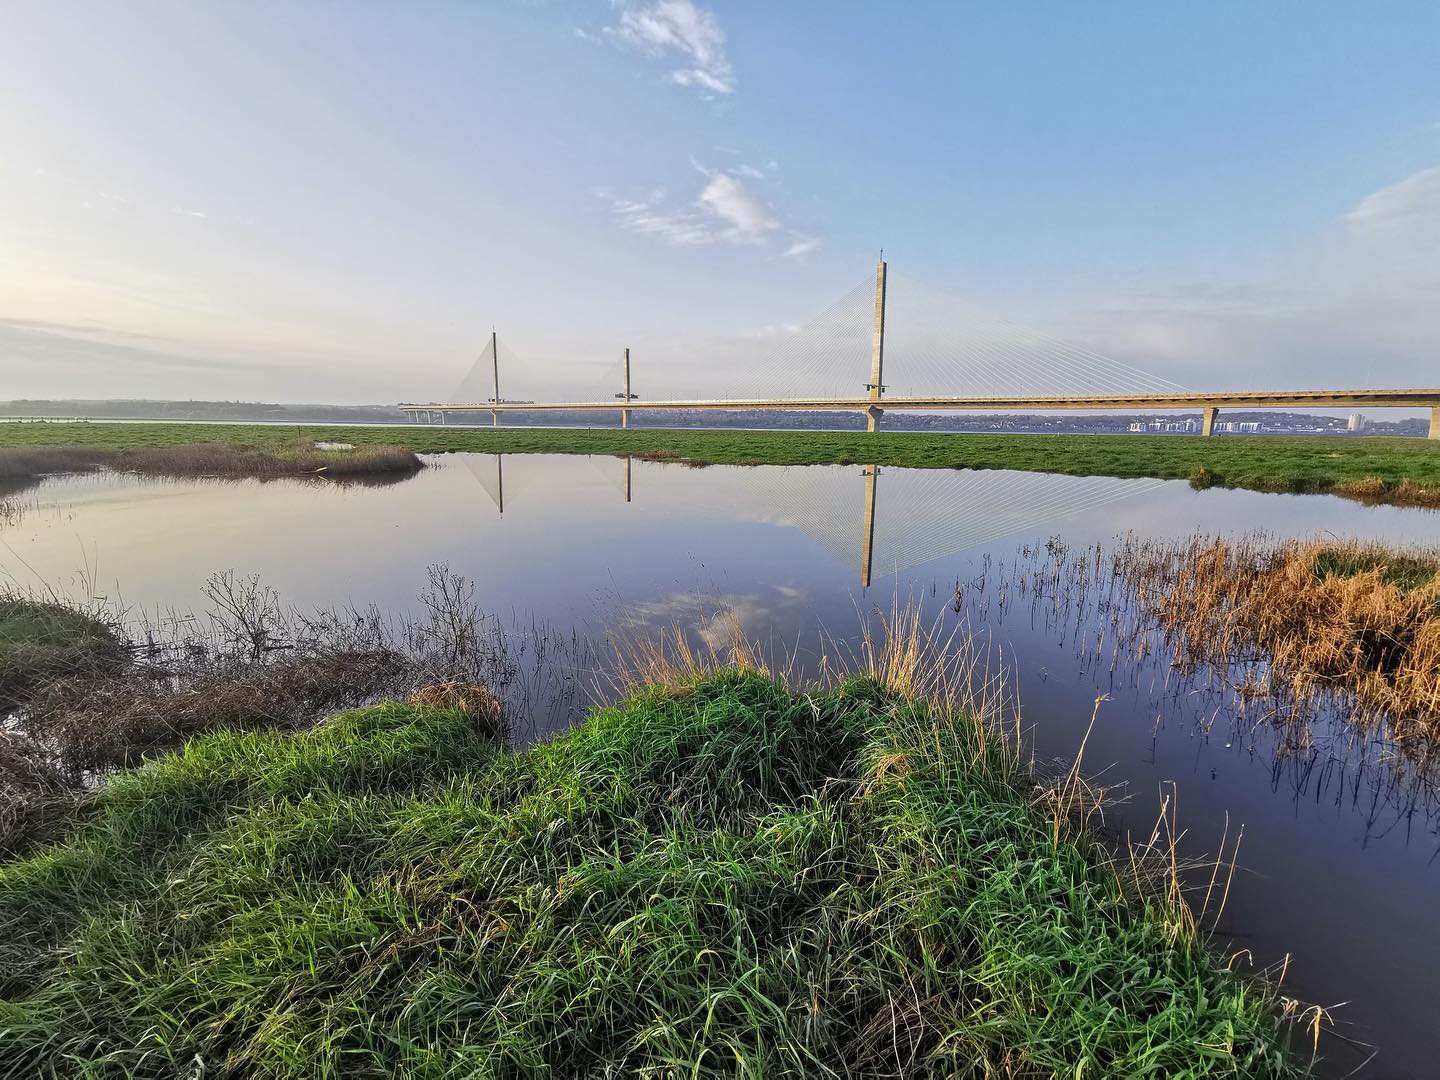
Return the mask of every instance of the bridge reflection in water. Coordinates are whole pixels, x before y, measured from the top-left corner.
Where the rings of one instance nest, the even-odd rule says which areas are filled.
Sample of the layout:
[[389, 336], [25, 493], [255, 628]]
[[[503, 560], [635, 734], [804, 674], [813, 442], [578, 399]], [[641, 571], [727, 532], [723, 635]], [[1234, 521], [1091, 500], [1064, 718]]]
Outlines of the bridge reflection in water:
[[[890, 576], [1014, 534], [1019, 534], [1144, 496], [1173, 481], [984, 470], [906, 469], [869, 464], [861, 466], [774, 466], [745, 469], [751, 490], [759, 489], [762, 521], [804, 532], [841, 564], [857, 568], [860, 586], [868, 588], [876, 577]], [[502, 516], [506, 508], [506, 455], [458, 454]], [[637, 469], [632, 456], [578, 458], [592, 463], [629, 505], [635, 498]], [[683, 466], [655, 464], [651, 468], [676, 469]], [[727, 510], [744, 512], [744, 507], [727, 506]]]

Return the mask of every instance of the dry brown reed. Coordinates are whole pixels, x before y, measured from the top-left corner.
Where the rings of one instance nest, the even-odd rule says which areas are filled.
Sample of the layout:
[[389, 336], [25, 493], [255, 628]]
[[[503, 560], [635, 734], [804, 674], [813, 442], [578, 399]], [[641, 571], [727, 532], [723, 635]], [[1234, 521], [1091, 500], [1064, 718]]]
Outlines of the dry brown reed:
[[455, 710], [467, 717], [477, 730], [485, 734], [497, 736], [503, 734], [502, 703], [488, 687], [453, 681], [420, 686], [405, 698], [408, 704]]
[[1440, 486], [1422, 484], [1412, 480], [1392, 482], [1377, 476], [1368, 476], [1358, 479], [1339, 483], [1333, 489], [1336, 494], [1370, 505], [1384, 504], [1425, 507], [1440, 507]]
[[1300, 703], [1343, 692], [1353, 701], [1352, 717], [1364, 723], [1384, 719], [1401, 739], [1440, 736], [1440, 552], [1422, 549], [1404, 550], [1350, 541], [1275, 541], [1259, 535], [1232, 540], [1196, 537], [1184, 542], [1126, 541], [1115, 553], [1115, 570], [1162, 629], [1182, 671], [1259, 661], [1264, 667], [1251, 690], [1256, 695], [1278, 691]]

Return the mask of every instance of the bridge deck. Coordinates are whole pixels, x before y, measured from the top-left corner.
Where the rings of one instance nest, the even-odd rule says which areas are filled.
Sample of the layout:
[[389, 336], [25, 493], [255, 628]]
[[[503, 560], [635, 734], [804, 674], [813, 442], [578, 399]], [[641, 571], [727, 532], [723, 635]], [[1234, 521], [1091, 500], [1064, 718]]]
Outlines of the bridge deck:
[[399, 406], [403, 410], [442, 412], [486, 411], [491, 412], [567, 410], [664, 410], [687, 409], [722, 410], [823, 410], [864, 411], [877, 406], [883, 410], [1034, 411], [1125, 409], [1261, 409], [1295, 407], [1419, 407], [1440, 408], [1440, 388], [1388, 389], [1257, 391], [1238, 393], [1193, 393], [1040, 397], [995, 397], [895, 396], [876, 401], [866, 398], [747, 399], [715, 399], [644, 401], [481, 403], [409, 403]]

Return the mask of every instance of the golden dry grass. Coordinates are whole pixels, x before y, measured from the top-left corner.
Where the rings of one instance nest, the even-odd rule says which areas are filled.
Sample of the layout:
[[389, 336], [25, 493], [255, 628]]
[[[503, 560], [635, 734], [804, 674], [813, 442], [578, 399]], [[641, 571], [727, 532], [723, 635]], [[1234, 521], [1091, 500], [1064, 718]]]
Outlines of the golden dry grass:
[[406, 699], [407, 704], [456, 710], [465, 715], [478, 730], [490, 735], [503, 734], [502, 703], [488, 687], [452, 681], [423, 686], [412, 692]]
[[1354, 701], [1353, 716], [1362, 722], [1385, 718], [1399, 738], [1440, 737], [1440, 552], [1337, 541], [1274, 541], [1252, 537], [1235, 540], [1196, 538], [1180, 543], [1129, 543], [1116, 555], [1116, 568], [1163, 629], [1183, 670], [1258, 658], [1268, 665], [1268, 680], [1302, 702], [1340, 690]]
[[1396, 482], [1387, 481], [1377, 476], [1367, 476], [1362, 478], [1337, 484], [1334, 489], [1337, 494], [1370, 505], [1388, 504], [1407, 506], [1434, 507], [1440, 506], [1440, 485], [1423, 483], [1408, 479]]

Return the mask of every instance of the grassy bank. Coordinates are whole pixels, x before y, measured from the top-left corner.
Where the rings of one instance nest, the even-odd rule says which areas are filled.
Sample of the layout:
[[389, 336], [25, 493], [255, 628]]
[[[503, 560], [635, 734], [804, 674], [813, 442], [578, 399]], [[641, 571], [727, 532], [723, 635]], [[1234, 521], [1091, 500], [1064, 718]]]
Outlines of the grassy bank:
[[553, 429], [425, 427], [354, 428], [155, 424], [60, 424], [0, 423], [0, 447], [172, 448], [200, 441], [227, 442], [260, 449], [331, 439], [366, 446], [388, 444], [419, 452], [459, 451], [525, 453], [633, 454], [662, 460], [722, 464], [836, 464], [873, 463], [900, 467], [1002, 469], [1123, 477], [1150, 477], [1189, 480], [1200, 486], [1225, 486], [1275, 492], [1341, 493], [1369, 501], [1440, 505], [1440, 444], [1424, 440], [1301, 437], [1231, 438], [1087, 435], [1073, 436], [831, 432]]
[[1040, 807], [1011, 747], [976, 717], [906, 700], [869, 677], [800, 695], [755, 672], [730, 671], [642, 688], [619, 706], [598, 709], [574, 732], [523, 751], [508, 750], [464, 712], [397, 703], [354, 710], [304, 732], [215, 732], [100, 787], [67, 842], [0, 865], [0, 1075], [256, 1076], [889, 1076], [1248, 1077], [1297, 1075], [1276, 997], [1226, 971], [1171, 900], [1139, 901], [1101, 849]]

